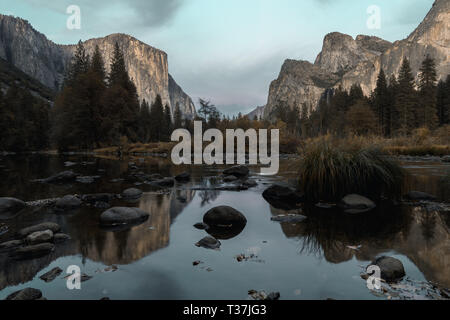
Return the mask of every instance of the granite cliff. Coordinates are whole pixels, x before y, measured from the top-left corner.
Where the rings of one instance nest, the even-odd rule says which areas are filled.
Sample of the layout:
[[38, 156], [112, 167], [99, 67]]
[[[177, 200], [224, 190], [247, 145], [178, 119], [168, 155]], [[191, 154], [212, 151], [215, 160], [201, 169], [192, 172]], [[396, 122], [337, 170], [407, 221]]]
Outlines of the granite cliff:
[[[105, 37], [88, 40], [84, 42], [87, 53], [92, 54], [96, 46], [98, 45], [105, 61], [105, 67], [109, 71], [109, 63], [112, 56], [114, 45], [117, 42], [123, 51], [127, 69], [136, 86], [139, 97], [150, 102], [154, 101], [157, 94], [161, 95], [164, 104], [169, 104], [173, 110], [178, 103], [183, 114], [187, 117], [195, 116], [195, 107], [190, 98], [176, 83], [168, 72], [168, 58], [166, 53], [150, 46], [126, 34], [113, 34]], [[76, 45], [59, 45], [47, 39], [45, 35], [37, 31], [25, 20], [10, 16], [0, 15], [0, 57], [6, 61], [51, 89], [58, 89], [62, 83], [63, 77], [68, 64], [76, 49]]]
[[369, 95], [376, 85], [376, 80], [379, 72], [382, 67], [388, 76], [393, 74], [398, 75], [403, 56], [409, 59], [413, 73], [417, 74], [423, 60], [428, 54], [435, 59], [439, 78], [446, 77], [450, 72], [450, 0], [436, 0], [423, 21], [406, 39], [392, 43], [376, 37], [359, 35], [354, 39], [350, 36], [336, 32], [326, 35], [323, 44], [322, 50], [317, 57], [314, 64], [307, 61], [286, 60], [282, 67], [279, 77], [271, 83], [269, 93], [267, 106], [265, 110], [265, 117], [270, 118], [274, 109], [278, 106], [301, 109], [302, 105], [306, 104], [309, 110], [314, 110], [327, 90], [341, 86], [347, 90], [354, 84], [359, 84], [365, 94]]

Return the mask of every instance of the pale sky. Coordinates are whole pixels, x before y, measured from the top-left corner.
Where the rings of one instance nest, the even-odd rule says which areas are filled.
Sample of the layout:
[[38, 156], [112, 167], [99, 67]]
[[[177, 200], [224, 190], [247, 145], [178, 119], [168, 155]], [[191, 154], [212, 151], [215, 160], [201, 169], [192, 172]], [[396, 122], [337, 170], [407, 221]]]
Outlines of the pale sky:
[[[127, 0], [0, 0], [0, 13], [17, 16], [28, 20], [35, 28], [56, 43], [66, 44], [119, 32], [129, 34], [148, 44], [167, 52], [169, 57], [169, 71], [181, 87], [196, 103], [199, 97], [209, 99], [226, 114], [251, 111], [257, 106], [266, 104], [270, 82], [276, 79], [285, 58], [313, 61], [321, 49], [323, 38], [327, 33], [337, 31], [355, 36], [359, 34], [375, 35], [390, 41], [400, 40], [408, 36], [423, 19], [431, 7], [434, 0]], [[81, 10], [81, 30], [70, 30], [66, 28], [67, 15], [66, 10], [69, 5], [78, 5]], [[377, 30], [367, 28], [368, 13], [366, 8], [376, 4], [381, 10], [381, 28]]]

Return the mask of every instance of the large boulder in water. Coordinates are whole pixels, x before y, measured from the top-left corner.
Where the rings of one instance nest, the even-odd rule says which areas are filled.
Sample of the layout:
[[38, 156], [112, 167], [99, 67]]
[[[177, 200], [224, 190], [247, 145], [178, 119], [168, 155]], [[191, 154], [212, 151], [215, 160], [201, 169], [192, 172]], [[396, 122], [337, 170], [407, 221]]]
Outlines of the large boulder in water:
[[249, 172], [249, 168], [247, 166], [243, 165], [238, 165], [240, 166], [235, 166], [227, 169], [223, 171], [223, 174], [227, 176], [231, 176], [230, 175], [240, 178], [238, 177], [243, 177], [248, 176]]
[[203, 219], [204, 224], [208, 225], [207, 232], [215, 238], [223, 240], [234, 238], [242, 232], [246, 226], [247, 220], [243, 214], [235, 209], [231, 207], [227, 206], [221, 206], [210, 209], [204, 216]]
[[405, 272], [404, 267], [401, 261], [395, 258], [384, 256], [382, 256], [373, 261], [371, 265], [375, 265], [379, 267], [381, 272], [381, 278], [388, 282], [394, 282], [399, 280], [405, 276]]
[[42, 299], [42, 293], [40, 290], [32, 288], [26, 288], [12, 293], [5, 298], [5, 300], [38, 300]]
[[304, 197], [291, 188], [290, 187], [277, 184], [270, 187], [263, 192], [263, 198], [272, 205], [275, 209], [289, 210], [294, 209], [298, 207], [300, 203], [304, 201]]
[[227, 206], [220, 206], [211, 209], [207, 212], [205, 214], [203, 218], [204, 223], [211, 227], [231, 227], [241, 225], [245, 225], [247, 222], [247, 220], [243, 214], [235, 209], [231, 207]]
[[20, 211], [26, 207], [26, 203], [21, 200], [15, 198], [3, 197], [4, 198], [0, 198], [0, 220], [3, 219], [9, 219], [13, 217]]
[[143, 222], [148, 219], [149, 215], [148, 213], [138, 208], [124, 207], [115, 207], [105, 211], [101, 214], [100, 221], [102, 225], [106, 226], [110, 226], [122, 224], [133, 224]]
[[362, 213], [367, 212], [375, 208], [376, 208], [376, 204], [371, 200], [365, 197], [355, 194], [350, 194], [352, 195], [348, 195], [342, 199], [338, 205], [341, 208], [347, 213], [354, 214]]
[[40, 224], [24, 228], [19, 231], [18, 232], [18, 236], [22, 238], [24, 238], [30, 234], [39, 231], [51, 230], [54, 234], [61, 230], [60, 226], [56, 223], [50, 222], [45, 222]]

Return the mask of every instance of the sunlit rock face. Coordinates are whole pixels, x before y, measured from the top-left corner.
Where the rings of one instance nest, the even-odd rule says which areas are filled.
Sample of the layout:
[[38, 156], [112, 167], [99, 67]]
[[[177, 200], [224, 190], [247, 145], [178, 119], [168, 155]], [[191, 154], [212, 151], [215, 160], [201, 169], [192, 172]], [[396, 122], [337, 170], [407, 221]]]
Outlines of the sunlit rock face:
[[351, 36], [335, 32], [327, 35], [324, 40], [322, 52], [318, 55], [314, 64], [306, 61], [287, 60], [283, 66], [277, 80], [273, 81], [270, 87], [267, 107], [265, 111], [265, 117], [270, 118], [273, 111], [279, 105], [289, 108], [297, 107], [301, 109], [302, 105], [306, 104], [309, 110], [314, 110], [317, 106], [326, 89], [341, 87], [348, 90], [354, 84], [359, 84], [366, 95], [370, 94], [376, 86], [376, 79], [382, 67], [389, 78], [393, 74], [398, 75], [403, 57], [409, 58], [413, 74], [417, 74], [423, 61], [427, 54], [435, 59], [439, 79], [443, 78], [450, 74], [450, 29], [448, 21], [450, 21], [450, 2], [446, 0], [436, 0], [427, 16], [414, 32], [406, 39], [392, 43], [376, 37], [359, 35], [354, 40]]
[[[84, 42], [87, 53], [92, 56], [96, 45], [98, 45], [104, 60], [106, 69], [108, 72], [116, 41], [123, 52], [126, 65], [129, 74], [136, 86], [139, 97], [151, 103], [155, 100], [157, 94], [161, 95], [164, 104], [169, 105], [173, 111], [178, 102], [183, 114], [189, 117], [195, 114], [195, 108], [190, 98], [175, 82], [168, 73], [168, 58], [166, 53], [150, 46], [126, 34], [113, 34], [105, 37], [93, 39]], [[38, 80], [49, 88], [56, 89], [61, 86], [67, 66], [76, 49], [76, 45], [58, 45], [49, 40], [42, 34], [35, 30], [27, 21], [10, 16], [0, 15], [0, 57], [6, 60], [19, 69]]]

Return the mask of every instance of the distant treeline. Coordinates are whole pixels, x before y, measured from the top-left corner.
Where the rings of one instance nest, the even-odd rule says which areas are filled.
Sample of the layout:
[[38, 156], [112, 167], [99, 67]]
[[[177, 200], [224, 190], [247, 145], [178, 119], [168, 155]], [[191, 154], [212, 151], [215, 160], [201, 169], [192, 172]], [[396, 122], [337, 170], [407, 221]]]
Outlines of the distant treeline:
[[436, 69], [434, 60], [427, 56], [423, 62], [418, 75], [418, 89], [407, 58], [403, 58], [398, 78], [391, 74], [389, 82], [383, 70], [379, 73], [376, 87], [369, 97], [364, 96], [362, 89], [358, 84], [353, 85], [349, 91], [345, 91], [341, 87], [328, 93], [321, 101], [317, 109], [313, 111], [309, 110], [305, 104], [300, 108], [290, 109], [280, 105], [275, 108], [272, 116], [286, 123], [288, 131], [297, 136], [306, 137], [313, 137], [328, 134], [337, 136], [354, 135], [377, 135], [385, 137], [408, 136], [417, 128], [426, 128], [432, 131], [450, 123], [450, 75], [438, 82]]

